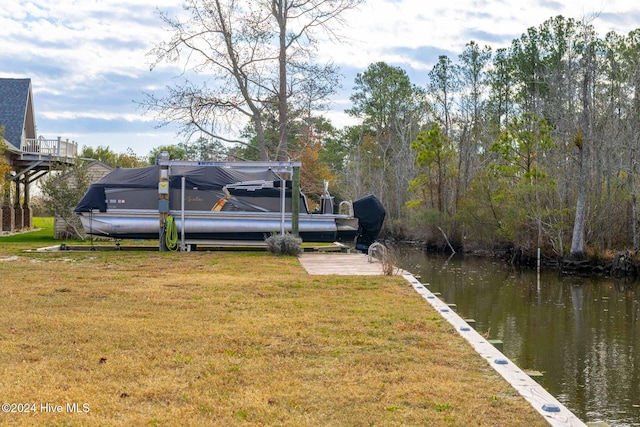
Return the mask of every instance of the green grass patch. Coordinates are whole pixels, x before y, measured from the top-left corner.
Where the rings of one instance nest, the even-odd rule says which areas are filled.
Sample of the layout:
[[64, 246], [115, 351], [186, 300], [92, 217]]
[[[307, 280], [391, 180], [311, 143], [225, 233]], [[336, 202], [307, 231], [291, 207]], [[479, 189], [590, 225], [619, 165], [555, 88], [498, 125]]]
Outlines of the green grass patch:
[[0, 236], [0, 243], [37, 244], [54, 244], [59, 241], [54, 240], [53, 235], [53, 218], [49, 218], [34, 217], [32, 230], [21, 232], [22, 233], [5, 236]]

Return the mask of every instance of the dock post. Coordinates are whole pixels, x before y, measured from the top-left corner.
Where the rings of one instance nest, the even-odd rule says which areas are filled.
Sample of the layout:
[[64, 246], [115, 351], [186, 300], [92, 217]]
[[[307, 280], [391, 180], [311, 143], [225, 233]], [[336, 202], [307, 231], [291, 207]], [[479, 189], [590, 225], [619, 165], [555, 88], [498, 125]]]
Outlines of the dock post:
[[[166, 223], [169, 213], [169, 168], [168, 164], [161, 164], [159, 173], [158, 194], [159, 228], [159, 251], [162, 252], [167, 250], [166, 240], [165, 236], [166, 230]], [[162, 153], [158, 154], [157, 160], [169, 160], [169, 155], [166, 151]]]
[[300, 167], [294, 165], [292, 173], [292, 234], [297, 238], [299, 234], [299, 225], [300, 203]]

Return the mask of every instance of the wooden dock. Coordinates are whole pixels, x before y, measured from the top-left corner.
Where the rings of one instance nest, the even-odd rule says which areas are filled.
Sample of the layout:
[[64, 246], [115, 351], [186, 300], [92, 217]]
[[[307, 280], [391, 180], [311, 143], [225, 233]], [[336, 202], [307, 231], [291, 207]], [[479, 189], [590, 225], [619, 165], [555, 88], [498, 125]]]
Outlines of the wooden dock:
[[[348, 254], [342, 253], [303, 253], [299, 258], [300, 262], [307, 272], [312, 275], [383, 275], [383, 265], [381, 261], [375, 258], [369, 258], [367, 255], [359, 253], [352, 253]], [[402, 270], [397, 270], [397, 274], [402, 274]]]

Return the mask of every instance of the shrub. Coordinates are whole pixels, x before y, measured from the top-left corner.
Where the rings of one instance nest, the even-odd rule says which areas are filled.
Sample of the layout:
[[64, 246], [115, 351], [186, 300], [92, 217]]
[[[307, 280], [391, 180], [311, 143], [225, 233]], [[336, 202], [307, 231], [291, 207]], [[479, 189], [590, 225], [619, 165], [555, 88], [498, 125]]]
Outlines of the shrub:
[[302, 239], [301, 239], [290, 234], [278, 235], [275, 234], [266, 239], [267, 248], [270, 252], [277, 255], [286, 255], [297, 256], [302, 253]]

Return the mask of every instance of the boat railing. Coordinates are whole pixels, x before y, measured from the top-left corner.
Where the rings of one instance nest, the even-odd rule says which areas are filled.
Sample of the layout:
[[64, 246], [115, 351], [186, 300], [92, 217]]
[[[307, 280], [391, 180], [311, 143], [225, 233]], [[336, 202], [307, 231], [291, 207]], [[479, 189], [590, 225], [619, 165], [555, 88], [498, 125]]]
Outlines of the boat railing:
[[47, 139], [42, 136], [38, 138], [25, 138], [22, 140], [21, 149], [24, 153], [33, 154], [44, 157], [55, 157], [76, 158], [78, 145], [75, 141], [63, 140], [60, 136], [56, 139]]
[[354, 215], [353, 205], [351, 201], [341, 201], [338, 208], [338, 213], [342, 215], [347, 215], [351, 217], [355, 216]]

